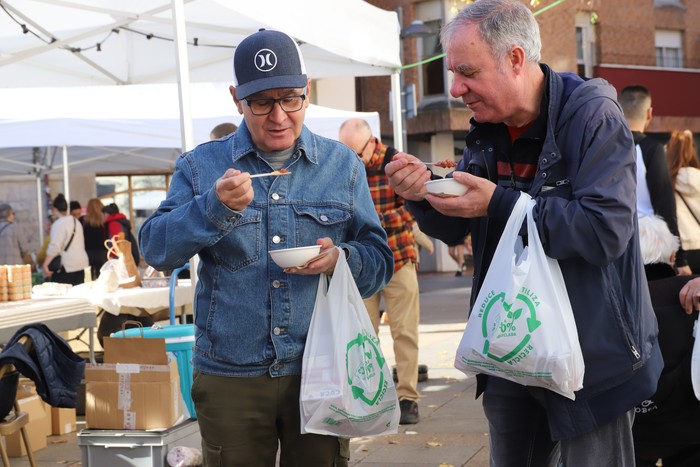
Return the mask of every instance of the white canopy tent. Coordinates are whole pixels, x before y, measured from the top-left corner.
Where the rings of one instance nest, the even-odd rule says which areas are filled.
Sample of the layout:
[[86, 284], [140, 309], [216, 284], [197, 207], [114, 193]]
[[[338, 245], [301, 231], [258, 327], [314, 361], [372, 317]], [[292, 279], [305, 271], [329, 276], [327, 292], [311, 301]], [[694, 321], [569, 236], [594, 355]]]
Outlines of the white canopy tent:
[[[399, 72], [401, 64], [399, 42], [400, 25], [396, 13], [377, 8], [361, 0], [104, 0], [0, 0], [0, 89], [33, 86], [69, 86], [177, 83], [181, 135], [180, 148], [189, 149], [194, 146], [189, 82], [223, 82], [232, 80], [231, 60], [234, 48], [243, 38], [262, 27], [281, 30], [289, 34], [299, 42], [310, 77], [391, 75], [393, 115], [401, 115]], [[401, 149], [401, 118], [394, 118], [395, 147]], [[64, 184], [68, 181], [67, 146], [63, 146]], [[34, 137], [46, 130], [37, 126]], [[132, 109], [138, 116], [141, 107]]]
[[[176, 84], [148, 84], [147, 85], [0, 89], [0, 168], [0, 176], [62, 172], [64, 168], [71, 172], [104, 172], [160, 170], [172, 170], [181, 146]], [[229, 93], [227, 83], [195, 83], [190, 85], [192, 98], [192, 122], [195, 145], [207, 141], [212, 128], [222, 122], [232, 122], [240, 126], [242, 120]], [[310, 105], [307, 111], [305, 123], [313, 132], [337, 140], [339, 126], [346, 119], [356, 117], [367, 119], [376, 135], [380, 134], [379, 115], [375, 112], [351, 112]], [[61, 147], [67, 147], [68, 156], [66, 168], [60, 151]], [[43, 151], [37, 160], [34, 148], [55, 148]]]
[[[262, 27], [283, 30], [298, 40], [305, 59], [309, 76], [314, 79], [336, 76], [392, 75], [394, 115], [401, 115], [398, 87], [400, 66], [399, 21], [395, 12], [383, 10], [360, 0], [268, 0], [262, 1], [182, 0], [0, 0], [0, 87], [110, 85], [178, 82], [183, 150], [191, 147], [189, 82], [231, 82], [233, 49], [245, 37]], [[401, 119], [395, 119], [394, 133], [401, 136]]]

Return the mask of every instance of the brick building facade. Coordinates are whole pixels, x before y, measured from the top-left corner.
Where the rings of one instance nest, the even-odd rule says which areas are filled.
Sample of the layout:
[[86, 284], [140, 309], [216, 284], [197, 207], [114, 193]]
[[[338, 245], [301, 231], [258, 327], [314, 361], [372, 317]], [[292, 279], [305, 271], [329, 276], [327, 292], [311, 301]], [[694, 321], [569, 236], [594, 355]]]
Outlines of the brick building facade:
[[[689, 129], [700, 134], [700, 32], [700, 0], [521, 0], [536, 13], [542, 36], [542, 61], [557, 71], [572, 71], [590, 77], [603, 77], [619, 90], [628, 84], [644, 84], [651, 89], [655, 117], [648, 131], [662, 138], [675, 129]], [[455, 157], [460, 154], [470, 113], [461, 103], [449, 97], [449, 79], [442, 58], [432, 62], [403, 70], [405, 83], [416, 85], [418, 116], [407, 120], [408, 150], [426, 159], [439, 160], [450, 156], [446, 153], [452, 141]], [[403, 27], [418, 19], [432, 27], [436, 33], [434, 37], [402, 39], [404, 64], [412, 64], [442, 53], [436, 36], [439, 28], [470, 0], [366, 0], [371, 4], [387, 10], [399, 10]], [[389, 99], [390, 81], [388, 77], [357, 78], [357, 110], [379, 111], [382, 117], [383, 139], [391, 143], [393, 136], [389, 113]]]

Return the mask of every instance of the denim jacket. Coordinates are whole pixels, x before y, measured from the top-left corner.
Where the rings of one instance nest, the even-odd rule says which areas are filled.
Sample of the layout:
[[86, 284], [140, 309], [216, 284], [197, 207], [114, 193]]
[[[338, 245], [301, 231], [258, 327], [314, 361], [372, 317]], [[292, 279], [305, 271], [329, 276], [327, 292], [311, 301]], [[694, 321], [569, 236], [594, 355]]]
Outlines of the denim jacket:
[[268, 373], [274, 377], [300, 373], [303, 353], [316, 296], [319, 276], [286, 274], [267, 254], [271, 250], [312, 245], [321, 237], [329, 237], [347, 252], [349, 265], [361, 295], [369, 296], [381, 290], [393, 274], [393, 256], [373, 205], [362, 164], [351, 150], [338, 142], [313, 134], [304, 126], [293, 153], [284, 166], [291, 175], [253, 179], [254, 199], [243, 212], [232, 211], [217, 198], [215, 181], [231, 167], [252, 173], [268, 172], [272, 169], [257, 152], [244, 121], [235, 133], [226, 138], [201, 144], [178, 158], [167, 197], [139, 230], [139, 241], [146, 263], [160, 270], [176, 268], [198, 253], [200, 260], [195, 295], [195, 342], [192, 366], [204, 373], [226, 376], [258, 376]]

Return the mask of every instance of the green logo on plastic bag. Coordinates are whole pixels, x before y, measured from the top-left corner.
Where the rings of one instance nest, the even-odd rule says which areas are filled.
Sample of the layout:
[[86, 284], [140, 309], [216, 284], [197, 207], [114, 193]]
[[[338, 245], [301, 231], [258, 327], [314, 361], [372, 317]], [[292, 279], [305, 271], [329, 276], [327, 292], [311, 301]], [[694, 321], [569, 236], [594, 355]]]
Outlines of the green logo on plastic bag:
[[[379, 343], [376, 337], [359, 332], [356, 338], [348, 342], [346, 349], [346, 369], [348, 380], [354, 399], [358, 399], [371, 406], [376, 404], [383, 398], [389, 383], [385, 381], [383, 369], [385, 365], [385, 360], [380, 352]], [[367, 393], [368, 387], [377, 388], [373, 396]], [[376, 385], [371, 383], [377, 381]]]
[[[525, 287], [521, 287], [513, 302], [509, 303], [505, 301], [505, 292], [497, 293], [491, 290], [481, 305], [478, 316], [482, 321], [482, 335], [485, 340], [482, 353], [488, 357], [499, 362], [517, 363], [521, 359], [527, 356], [532, 347], [529, 343], [533, 332], [538, 329], [541, 323], [536, 317], [536, 308], [541, 304], [535, 292]], [[502, 356], [495, 355], [489, 351], [492, 342], [497, 339], [514, 338], [521, 337], [514, 344], [512, 349]], [[489, 319], [489, 314], [493, 315], [490, 323]]]

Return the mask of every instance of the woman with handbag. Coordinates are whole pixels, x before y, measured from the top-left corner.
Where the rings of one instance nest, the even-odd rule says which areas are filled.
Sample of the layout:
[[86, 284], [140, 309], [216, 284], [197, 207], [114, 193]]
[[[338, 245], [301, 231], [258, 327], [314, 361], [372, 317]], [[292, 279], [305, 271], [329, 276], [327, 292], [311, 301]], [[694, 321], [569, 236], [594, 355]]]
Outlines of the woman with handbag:
[[700, 162], [696, 151], [692, 132], [688, 130], [673, 132], [667, 146], [667, 157], [669, 165], [669, 170], [675, 192], [679, 233], [682, 247], [686, 252], [686, 257], [693, 274], [700, 274]]
[[51, 228], [50, 241], [43, 265], [43, 269], [46, 279], [55, 282], [77, 285], [84, 282], [84, 269], [90, 266], [85, 247], [82, 224], [72, 216], [68, 214], [68, 204], [63, 194], [59, 194], [52, 202], [52, 211], [56, 219]]

